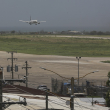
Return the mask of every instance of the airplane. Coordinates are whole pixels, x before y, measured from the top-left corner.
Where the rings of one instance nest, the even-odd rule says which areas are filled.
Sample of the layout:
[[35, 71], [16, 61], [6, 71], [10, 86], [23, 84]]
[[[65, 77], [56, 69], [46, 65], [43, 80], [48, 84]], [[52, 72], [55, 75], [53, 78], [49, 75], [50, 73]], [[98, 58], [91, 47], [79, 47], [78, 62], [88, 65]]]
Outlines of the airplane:
[[45, 21], [41, 21], [35, 20], [31, 20], [31, 15], [30, 17], [30, 21], [28, 21], [18, 20], [20, 21], [28, 23], [31, 25], [31, 24], [35, 24], [36, 25], [41, 23], [42, 22], [47, 22]]

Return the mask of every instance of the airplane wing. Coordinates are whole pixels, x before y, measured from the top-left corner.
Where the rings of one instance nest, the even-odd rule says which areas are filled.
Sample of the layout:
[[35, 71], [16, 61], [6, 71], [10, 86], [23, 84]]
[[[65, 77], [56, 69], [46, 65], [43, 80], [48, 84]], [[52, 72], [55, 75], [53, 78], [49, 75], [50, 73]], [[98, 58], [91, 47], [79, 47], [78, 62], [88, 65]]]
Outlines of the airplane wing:
[[38, 21], [41, 22], [47, 22], [45, 21]]
[[28, 21], [18, 20], [22, 22], [30, 23], [30, 21]]
[[38, 25], [39, 24], [42, 22], [47, 22], [45, 21], [38, 21]]
[[40, 24], [42, 22], [47, 22], [45, 21], [39, 21], [38, 24]]

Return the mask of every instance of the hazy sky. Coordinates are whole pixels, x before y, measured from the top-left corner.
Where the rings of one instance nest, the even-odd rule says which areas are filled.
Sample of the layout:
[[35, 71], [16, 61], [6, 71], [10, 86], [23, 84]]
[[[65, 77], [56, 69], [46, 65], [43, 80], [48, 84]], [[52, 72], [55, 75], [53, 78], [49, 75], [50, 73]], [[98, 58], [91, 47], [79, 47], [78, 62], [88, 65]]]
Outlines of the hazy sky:
[[[30, 14], [32, 19], [36, 19], [40, 21], [47, 21], [44, 23], [39, 24], [41, 25], [37, 25], [37, 27], [84, 27], [82, 28], [89, 27], [97, 27], [104, 28], [108, 30], [110, 29], [110, 0], [0, 0], [0, 27], [30, 27], [30, 25], [29, 24], [20, 22], [19, 20], [29, 20], [30, 18]], [[36, 25], [31, 25], [31, 27], [36, 27]]]

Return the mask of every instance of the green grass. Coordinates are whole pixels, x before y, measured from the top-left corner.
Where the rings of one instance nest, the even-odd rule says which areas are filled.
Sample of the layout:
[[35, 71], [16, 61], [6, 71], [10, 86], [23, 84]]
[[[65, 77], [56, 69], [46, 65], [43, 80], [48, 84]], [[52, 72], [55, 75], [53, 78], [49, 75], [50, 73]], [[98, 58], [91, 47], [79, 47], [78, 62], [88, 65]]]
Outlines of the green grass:
[[100, 62], [106, 63], [110, 63], [110, 61], [106, 60], [108, 61], [102, 61]]
[[38, 54], [36, 55], [57, 55], [70, 56], [74, 56], [91, 57], [110, 57], [110, 40], [108, 39], [102, 39], [84, 38], [71, 38], [59, 37], [55, 37], [55, 35], [21, 35], [1, 35], [0, 38], [0, 51], [17, 51], [19, 53]]

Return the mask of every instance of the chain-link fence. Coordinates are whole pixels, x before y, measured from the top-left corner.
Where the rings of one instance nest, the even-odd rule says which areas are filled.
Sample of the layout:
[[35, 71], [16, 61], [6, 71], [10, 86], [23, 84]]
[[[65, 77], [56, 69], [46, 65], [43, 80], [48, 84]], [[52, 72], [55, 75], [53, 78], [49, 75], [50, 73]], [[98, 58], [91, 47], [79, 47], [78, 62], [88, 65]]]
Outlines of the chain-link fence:
[[[73, 86], [74, 90], [74, 93], [84, 94], [88, 96], [94, 96], [105, 97], [107, 91], [110, 90], [110, 88], [108, 87], [106, 87], [106, 81], [100, 81], [96, 80], [98, 81], [93, 80], [95, 81], [91, 80], [90, 81], [88, 80], [80, 80], [80, 84], [78, 87], [77, 83], [74, 83], [74, 88]], [[71, 95], [71, 83], [62, 81], [63, 80], [60, 80], [52, 78], [51, 80], [52, 92], [57, 93], [59, 93], [66, 96], [67, 95]]]
[[62, 93], [63, 89], [62, 91], [63, 87], [62, 84], [63, 86], [63, 81], [61, 80], [56, 79], [52, 78], [51, 77], [51, 82], [52, 92], [57, 93], [63, 94]]

